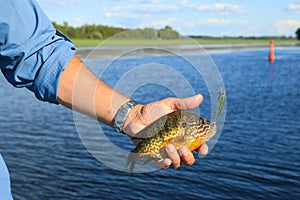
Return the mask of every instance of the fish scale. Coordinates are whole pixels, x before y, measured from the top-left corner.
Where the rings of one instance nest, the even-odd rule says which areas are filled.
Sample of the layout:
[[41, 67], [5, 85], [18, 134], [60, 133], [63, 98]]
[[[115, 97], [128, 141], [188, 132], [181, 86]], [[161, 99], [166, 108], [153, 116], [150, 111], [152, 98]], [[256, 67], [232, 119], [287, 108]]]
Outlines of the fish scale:
[[[144, 157], [147, 157], [145, 163], [150, 161], [154, 159], [160, 159], [165, 157], [164, 153], [160, 150], [164, 147], [169, 144], [173, 144], [177, 151], [180, 147], [185, 146], [191, 151], [198, 149], [201, 145], [207, 142], [217, 131], [216, 123], [195, 114], [187, 112], [178, 111], [176, 112], [170, 113], [162, 117], [155, 121], [137, 134], [135, 138], [145, 138], [129, 153], [126, 164], [126, 168], [130, 163], [130, 171], [133, 172], [134, 167], [137, 161]], [[216, 118], [220, 113], [225, 101], [225, 92], [226, 91], [222, 90], [219, 99], [218, 108], [216, 114]]]

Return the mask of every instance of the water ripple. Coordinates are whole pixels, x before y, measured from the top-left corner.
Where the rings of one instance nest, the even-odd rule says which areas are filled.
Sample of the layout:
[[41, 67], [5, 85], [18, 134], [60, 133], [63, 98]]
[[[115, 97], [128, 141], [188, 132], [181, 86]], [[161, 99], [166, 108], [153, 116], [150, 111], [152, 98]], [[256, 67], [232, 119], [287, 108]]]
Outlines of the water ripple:
[[[1, 105], [0, 126], [0, 148], [10, 170], [12, 182], [12, 188], [15, 199], [68, 199], [72, 200], [93, 199], [239, 199], [300, 199], [300, 156], [300, 125], [299, 121], [300, 109], [300, 84], [299, 79], [300, 71], [299, 48], [295, 49], [282, 49], [278, 52], [280, 59], [271, 67], [266, 59], [259, 58], [268, 54], [267, 50], [255, 51], [232, 52], [222, 56], [215, 54], [213, 58], [219, 67], [222, 74], [227, 91], [227, 117], [223, 132], [217, 144], [208, 156], [200, 159], [196, 154], [196, 163], [191, 167], [183, 166], [179, 169], [158, 170], [152, 173], [131, 175], [127, 173], [113, 170], [102, 164], [89, 153], [79, 139], [72, 117], [72, 112], [59, 106], [39, 103], [28, 91], [13, 88], [7, 84], [0, 84]], [[170, 62], [178, 63], [177, 70], [184, 71], [184, 75], [190, 79], [199, 91], [207, 95], [205, 83], [194, 83], [198, 78], [184, 66], [183, 61], [174, 57], [155, 57], [155, 61], [160, 61], [166, 65]], [[147, 91], [140, 90], [134, 95], [138, 101], [147, 102], [156, 99], [164, 98], [167, 93], [164, 90], [151, 94], [157, 90], [157, 86], [147, 86]], [[134, 147], [125, 136], [116, 137], [114, 131], [106, 127], [102, 127], [113, 143], [121, 148], [128, 150]], [[93, 138], [90, 124], [83, 122], [87, 140], [96, 148], [102, 141]], [[126, 58], [120, 63], [119, 70], [128, 69], [131, 64], [137, 65], [145, 62], [144, 58], [131, 58], [125, 64]], [[112, 70], [107, 72], [106, 78], [110, 84], [116, 81], [121, 75]], [[201, 108], [204, 114], [210, 113], [209, 98], [205, 101]], [[92, 68], [97, 72], [97, 61], [93, 61]], [[2, 77], [1, 83], [6, 83]], [[148, 61], [154, 58], [147, 57]]]

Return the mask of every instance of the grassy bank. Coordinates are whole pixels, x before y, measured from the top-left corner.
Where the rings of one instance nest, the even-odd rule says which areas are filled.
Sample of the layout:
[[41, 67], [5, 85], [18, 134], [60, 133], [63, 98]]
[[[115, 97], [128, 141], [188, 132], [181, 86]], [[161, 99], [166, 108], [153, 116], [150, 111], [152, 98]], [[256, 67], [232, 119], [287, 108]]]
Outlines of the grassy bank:
[[[243, 44], [256, 45], [260, 45], [269, 44], [270, 40], [271, 39], [241, 39], [237, 38], [235, 39], [201, 39], [195, 40], [200, 44]], [[288, 38], [284, 39], [274, 39], [276, 45], [286, 45], [293, 44], [295, 43], [300, 44], [300, 41], [296, 39], [292, 38]]]
[[172, 45], [182, 45], [191, 43], [191, 41], [179, 40], [105, 40], [85, 39], [72, 39], [72, 40], [76, 46], [81, 47], [92, 46], [96, 46], [100, 45], [105, 46], [141, 46], [145, 45], [146, 46], [151, 45], [149, 46]]
[[[72, 39], [76, 46], [80, 47], [95, 46], [101, 45], [106, 46], [127, 46], [134, 45], [138, 46], [147, 45], [145, 46], [151, 45], [155, 46], [172, 45], [181, 45], [190, 44], [193, 42], [186, 40], [113, 40], [106, 40], [86, 39]], [[242, 39], [238, 38], [234, 39], [233, 38], [227, 39], [221, 39], [217, 38], [219, 39], [195, 39], [195, 41], [202, 45], [226, 45], [233, 44], [260, 45], [265, 45], [269, 44], [269, 39]], [[292, 38], [286, 38], [284, 39], [275, 39], [275, 45], [293, 45], [297, 44], [300, 45], [300, 41], [296, 39]]]

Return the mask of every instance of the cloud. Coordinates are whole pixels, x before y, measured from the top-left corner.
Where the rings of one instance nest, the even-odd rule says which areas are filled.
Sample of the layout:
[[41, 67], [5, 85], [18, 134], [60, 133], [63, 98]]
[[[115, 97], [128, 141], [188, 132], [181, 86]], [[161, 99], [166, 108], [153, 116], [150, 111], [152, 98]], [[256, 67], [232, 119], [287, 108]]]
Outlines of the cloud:
[[240, 6], [236, 4], [220, 3], [217, 3], [213, 4], [202, 4], [198, 6], [198, 10], [203, 11], [232, 11], [238, 13], [245, 13], [245, 12]]
[[87, 2], [84, 0], [50, 0], [52, 1], [46, 0], [37, 0], [37, 1], [41, 6], [50, 8], [54, 8], [58, 6], [68, 6], [73, 4], [77, 4]]
[[199, 25], [204, 24], [206, 25], [207, 24], [212, 24], [219, 25], [228, 24], [232, 23], [232, 21], [219, 19], [211, 18], [207, 19], [200, 20], [196, 23]]
[[111, 11], [116, 12], [120, 12], [124, 11], [129, 12], [156, 12], [167, 11], [171, 11], [178, 10], [179, 8], [178, 6], [174, 5], [167, 5], [159, 4], [161, 5], [149, 4], [139, 4], [137, 5], [132, 5], [116, 6], [112, 8], [108, 9]]
[[163, 0], [141, 0], [143, 1], [139, 0], [133, 0], [134, 3], [159, 3]]
[[157, 20], [151, 21], [146, 23], [140, 24], [140, 27], [152, 27], [159, 28], [163, 27], [167, 25], [172, 25], [172, 24], [177, 22], [180, 21], [179, 19], [175, 18], [167, 18], [169, 19]]
[[148, 0], [152, 3], [160, 3], [162, 1], [160, 0]]
[[188, 30], [187, 34], [192, 35], [190, 34], [199, 35], [212, 35], [216, 36], [233, 35], [235, 36], [240, 35], [244, 35], [244, 31], [247, 33], [246, 29], [249, 28], [248, 23], [247, 21], [237, 20], [230, 20], [219, 18], [204, 18], [206, 19], [201, 19], [197, 21], [191, 22], [185, 24], [185, 28], [182, 28], [182, 31]]
[[168, 13], [172, 11], [175, 11], [179, 9], [176, 5], [165, 5], [159, 4], [161, 5], [153, 4], [139, 4], [135, 5], [131, 5], [117, 6], [107, 9], [109, 8], [104, 9], [104, 13], [107, 18], [117, 17], [128, 18], [138, 18], [136, 19], [143, 18], [149, 18], [158, 13], [160, 14], [163, 13]]
[[105, 12], [105, 16], [108, 18], [116, 17], [129, 18], [149, 18], [152, 16], [148, 14], [141, 14], [130, 12]]
[[289, 4], [289, 10], [291, 10], [291, 11], [300, 13], [300, 1], [297, 1], [297, 2]]
[[245, 21], [238, 21], [228, 20], [213, 18], [206, 18], [208, 19], [203, 19], [199, 20], [194, 23], [189, 23], [188, 26], [206, 25], [224, 25], [235, 24], [244, 25], [248, 23]]
[[300, 21], [298, 20], [294, 20], [290, 19], [288, 20], [279, 20], [276, 22], [275, 23], [276, 28], [277, 26], [277, 30], [279, 34], [289, 34], [294, 35], [295, 31], [300, 27]]
[[71, 25], [77, 27], [81, 26], [85, 24], [85, 20], [84, 20], [80, 18], [75, 18], [71, 21], [73, 22], [70, 22]]

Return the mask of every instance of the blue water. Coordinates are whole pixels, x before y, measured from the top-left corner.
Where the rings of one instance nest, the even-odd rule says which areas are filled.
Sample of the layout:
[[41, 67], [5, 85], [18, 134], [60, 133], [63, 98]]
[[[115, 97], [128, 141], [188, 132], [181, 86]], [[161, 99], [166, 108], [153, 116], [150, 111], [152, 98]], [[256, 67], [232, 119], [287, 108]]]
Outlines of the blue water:
[[[221, 73], [227, 93], [227, 114], [224, 129], [218, 142], [209, 154], [201, 159], [196, 156], [196, 163], [191, 167], [184, 166], [179, 169], [160, 170], [149, 173], [135, 174], [131, 176], [127, 173], [114, 170], [104, 165], [93, 157], [85, 148], [81, 142], [75, 128], [72, 112], [60, 106], [40, 102], [34, 98], [32, 94], [24, 89], [16, 89], [11, 86], [1, 76], [0, 85], [0, 94], [1, 98], [0, 111], [0, 151], [5, 159], [11, 174], [13, 196], [17, 199], [139, 199], [253, 199], [300, 199], [300, 60], [300, 48], [277, 48], [276, 53], [276, 62], [270, 66], [266, 56], [269, 52], [265, 49], [246, 51], [237, 51], [211, 55]], [[155, 61], [160, 60], [165, 64], [177, 62], [182, 63], [177, 57], [168, 56], [140, 58], [128, 58], [121, 61], [115, 70], [108, 70], [104, 78], [109, 84], [114, 85], [121, 76], [121, 71], [130, 63], [141, 63], [146, 59]], [[133, 95], [138, 101], [147, 102], [174, 95], [168, 88], [153, 83], [144, 86], [136, 90]], [[189, 78], [195, 91], [204, 93], [205, 101], [200, 108], [203, 115], [210, 116], [210, 100], [204, 83], [194, 82], [195, 77], [188, 67], [178, 65], [178, 69], [182, 69], [184, 76]], [[124, 135], [112, 139], [117, 144], [127, 149], [133, 148], [128, 139]], [[97, 72], [97, 65], [100, 61], [89, 61], [93, 70]], [[115, 135], [111, 129], [104, 127], [105, 131], [108, 135]], [[175, 81], [163, 76], [164, 81]]]

